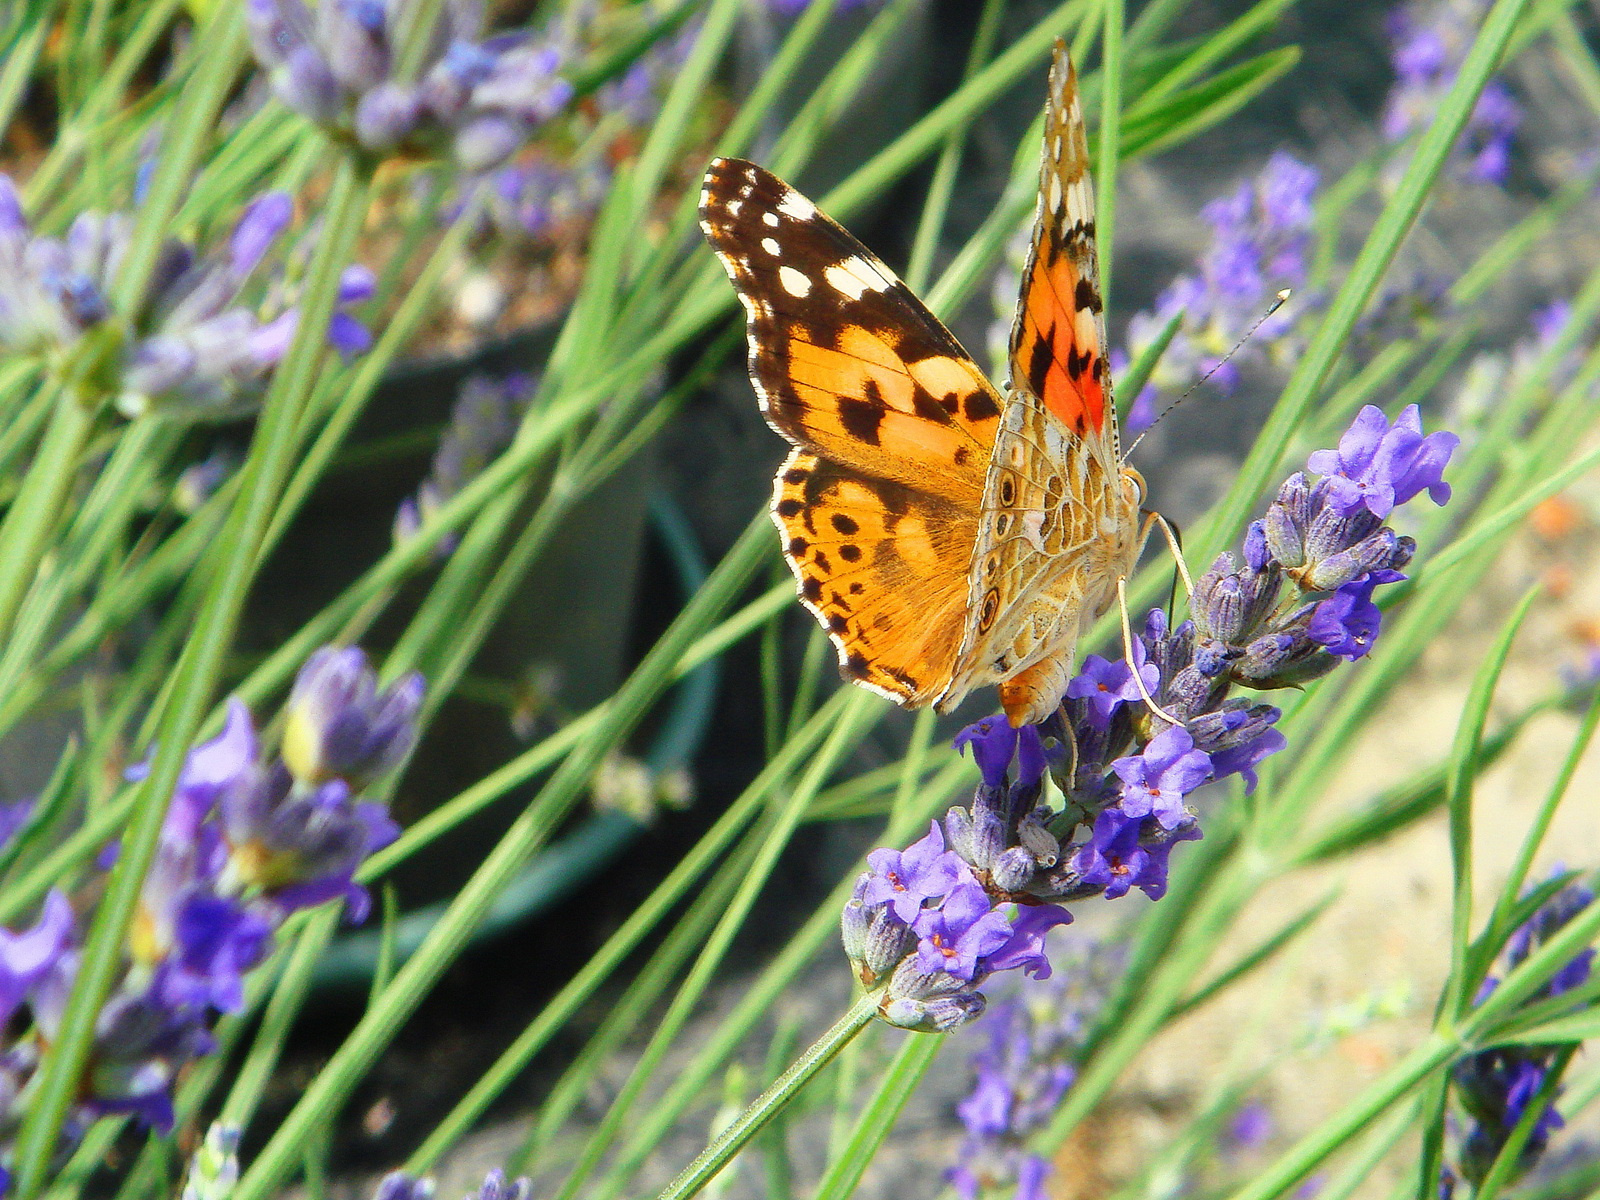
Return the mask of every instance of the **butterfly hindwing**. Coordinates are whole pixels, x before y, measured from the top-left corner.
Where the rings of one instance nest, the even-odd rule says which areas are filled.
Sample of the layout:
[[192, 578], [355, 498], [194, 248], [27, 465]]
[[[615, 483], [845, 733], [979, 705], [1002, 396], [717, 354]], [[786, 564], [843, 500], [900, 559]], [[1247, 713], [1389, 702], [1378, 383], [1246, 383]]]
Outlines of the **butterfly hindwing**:
[[1002, 406], [1001, 397], [955, 339], [888, 268], [801, 195], [763, 168], [741, 160], [717, 159], [710, 166], [702, 195], [701, 224], [746, 307], [749, 320], [750, 368], [767, 420], [796, 446], [867, 475], [954, 499], [979, 496]]
[[784, 537], [784, 552], [798, 583], [801, 597], [836, 644], [843, 674], [907, 705], [920, 705], [941, 691], [948, 682], [951, 659], [966, 617], [966, 571], [949, 569], [970, 555], [975, 529], [975, 510], [886, 480], [868, 477], [802, 450], [794, 450], [780, 471], [775, 484], [773, 515]]

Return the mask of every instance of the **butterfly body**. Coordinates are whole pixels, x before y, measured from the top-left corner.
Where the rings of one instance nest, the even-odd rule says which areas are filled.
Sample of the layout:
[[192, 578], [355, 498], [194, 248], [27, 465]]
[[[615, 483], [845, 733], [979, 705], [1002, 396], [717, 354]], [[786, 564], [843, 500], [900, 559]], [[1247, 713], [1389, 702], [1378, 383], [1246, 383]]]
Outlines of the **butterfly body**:
[[890, 270], [792, 188], [752, 163], [719, 158], [709, 168], [701, 205], [702, 226], [733, 281], [749, 318], [750, 371], [765, 417], [795, 447], [776, 477], [772, 511], [803, 601], [835, 641], [844, 675], [911, 708], [930, 703], [948, 711], [976, 687], [995, 683], [1012, 724], [1041, 721], [1061, 703], [1081, 630], [1108, 608], [1139, 554], [1142, 483], [1119, 459], [1099, 295], [1086, 144], [1073, 71], [1059, 46], [1052, 74], [1038, 217], [1011, 344], [1011, 380], [997, 390], [953, 337]]

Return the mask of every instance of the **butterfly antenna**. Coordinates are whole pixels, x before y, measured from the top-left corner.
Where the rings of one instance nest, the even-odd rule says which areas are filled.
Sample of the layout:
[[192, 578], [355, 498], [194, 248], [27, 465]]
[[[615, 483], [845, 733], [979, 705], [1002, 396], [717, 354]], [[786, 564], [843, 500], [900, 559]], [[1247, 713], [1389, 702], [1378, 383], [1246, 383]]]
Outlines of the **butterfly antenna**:
[[1236, 354], [1267, 320], [1273, 316], [1290, 298], [1291, 290], [1286, 288], [1279, 291], [1269, 307], [1240, 338], [1229, 351], [1179, 397], [1164, 408], [1145, 430], [1138, 435], [1122, 457], [1125, 462], [1130, 458], [1134, 450], [1151, 429], [1182, 403], [1225, 365]]

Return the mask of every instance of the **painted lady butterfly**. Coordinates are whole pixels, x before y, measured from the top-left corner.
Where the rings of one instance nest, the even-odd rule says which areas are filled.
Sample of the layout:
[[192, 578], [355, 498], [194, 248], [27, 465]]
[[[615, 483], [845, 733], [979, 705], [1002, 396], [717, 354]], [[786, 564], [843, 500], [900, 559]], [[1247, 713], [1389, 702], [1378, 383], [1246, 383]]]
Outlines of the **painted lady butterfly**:
[[1010, 381], [1003, 397], [949, 332], [890, 270], [800, 194], [754, 163], [722, 158], [711, 163], [702, 193], [701, 224], [748, 312], [749, 371], [768, 423], [795, 446], [777, 476], [772, 511], [803, 600], [835, 642], [845, 676], [910, 708], [931, 702], [946, 712], [975, 687], [996, 682], [1011, 725], [1037, 722], [1056, 710], [1072, 673], [1074, 649], [1084, 627], [1108, 609], [1143, 547], [1141, 478], [1121, 463], [1102, 315], [1087, 144], [1074, 71], [1060, 42], [1052, 65], [1037, 217], [1010, 346]]

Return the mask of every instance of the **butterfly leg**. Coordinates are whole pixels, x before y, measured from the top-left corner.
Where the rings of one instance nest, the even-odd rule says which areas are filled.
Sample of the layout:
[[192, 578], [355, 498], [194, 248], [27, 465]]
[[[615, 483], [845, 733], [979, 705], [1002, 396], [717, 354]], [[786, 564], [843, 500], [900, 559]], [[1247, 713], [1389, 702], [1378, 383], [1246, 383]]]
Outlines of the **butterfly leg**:
[[1181, 726], [1183, 722], [1160, 707], [1153, 698], [1144, 682], [1133, 654], [1133, 639], [1126, 590], [1126, 577], [1119, 577], [1117, 581], [1117, 591], [1125, 653], [1136, 686], [1149, 711], [1171, 724]]

